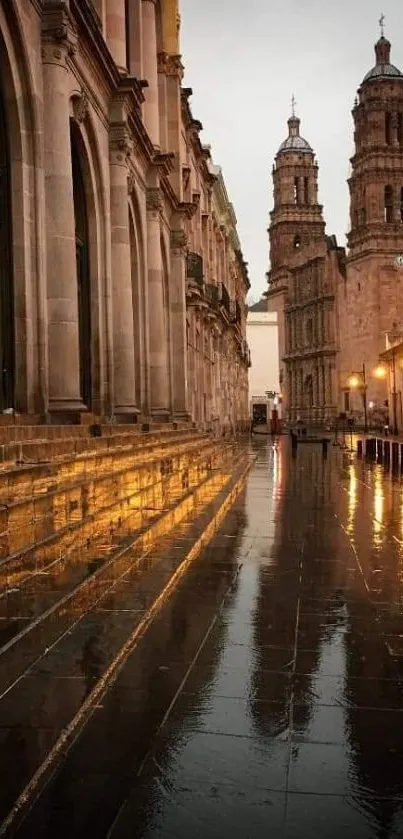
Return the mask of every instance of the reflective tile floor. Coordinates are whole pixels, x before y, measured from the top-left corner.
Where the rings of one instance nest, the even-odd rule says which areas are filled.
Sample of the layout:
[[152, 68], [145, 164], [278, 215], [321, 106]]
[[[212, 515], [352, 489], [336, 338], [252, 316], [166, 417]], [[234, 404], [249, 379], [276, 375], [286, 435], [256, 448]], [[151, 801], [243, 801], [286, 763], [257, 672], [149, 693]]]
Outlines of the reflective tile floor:
[[[140, 642], [15, 834], [19, 837], [93, 837], [113, 839], [204, 839], [208, 837], [242, 839], [327, 837], [331, 839], [390, 839], [403, 836], [403, 599], [403, 486], [379, 466], [368, 466], [334, 449], [324, 461], [319, 446], [304, 444], [292, 459], [288, 439], [278, 444], [254, 443], [257, 457], [244, 492], [207, 549], [191, 567]], [[74, 678], [60, 676], [61, 696], [75, 691]], [[31, 737], [46, 736], [44, 724]]]

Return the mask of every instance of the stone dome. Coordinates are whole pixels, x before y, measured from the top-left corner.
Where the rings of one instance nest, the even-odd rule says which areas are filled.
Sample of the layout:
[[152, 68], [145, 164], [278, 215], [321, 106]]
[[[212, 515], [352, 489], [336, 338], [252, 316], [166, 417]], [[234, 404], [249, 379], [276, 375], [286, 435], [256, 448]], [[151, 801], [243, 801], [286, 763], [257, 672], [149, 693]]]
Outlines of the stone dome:
[[365, 76], [363, 80], [363, 83], [374, 80], [375, 81], [381, 79], [396, 79], [403, 80], [403, 73], [394, 65], [390, 63], [390, 55], [391, 45], [389, 41], [382, 35], [375, 46], [376, 64]]
[[313, 150], [309, 144], [304, 138], [300, 136], [299, 131], [300, 122], [299, 118], [294, 115], [288, 120], [289, 135], [281, 144], [278, 151], [278, 154], [282, 154], [287, 152], [308, 153], [312, 154]]

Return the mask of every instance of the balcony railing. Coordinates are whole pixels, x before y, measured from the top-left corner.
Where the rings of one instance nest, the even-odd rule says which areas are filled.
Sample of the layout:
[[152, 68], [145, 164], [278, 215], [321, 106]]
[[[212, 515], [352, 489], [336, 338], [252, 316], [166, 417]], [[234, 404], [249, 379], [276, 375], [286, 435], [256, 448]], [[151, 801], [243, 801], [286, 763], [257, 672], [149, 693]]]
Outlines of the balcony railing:
[[193, 252], [188, 252], [186, 259], [186, 275], [187, 279], [191, 280], [201, 287], [203, 286], [203, 260], [201, 256]]
[[220, 301], [221, 305], [225, 310], [229, 317], [231, 317], [231, 303], [229, 295], [225, 286], [222, 282], [220, 285]]

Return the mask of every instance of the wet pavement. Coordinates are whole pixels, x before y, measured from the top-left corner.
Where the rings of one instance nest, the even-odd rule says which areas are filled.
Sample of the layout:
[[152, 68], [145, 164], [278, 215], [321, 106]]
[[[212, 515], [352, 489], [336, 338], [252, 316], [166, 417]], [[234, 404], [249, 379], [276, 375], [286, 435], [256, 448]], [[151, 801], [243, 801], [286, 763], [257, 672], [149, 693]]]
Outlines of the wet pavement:
[[[102, 839], [182, 839], [207, 837], [303, 839], [320, 835], [336, 839], [394, 839], [403, 835], [403, 485], [380, 466], [357, 462], [350, 454], [332, 450], [325, 461], [317, 444], [301, 446], [293, 460], [288, 439], [276, 447], [264, 441], [255, 444], [257, 459], [249, 475], [246, 489], [225, 519], [213, 541], [193, 563], [138, 644], [15, 833], [19, 837], [98, 837]], [[2, 777], [3, 797], [33, 762], [32, 755], [54, 742], [54, 720], [69, 719], [72, 706], [81, 701], [101, 673], [104, 646], [113, 647], [122, 622], [126, 631], [140, 610], [133, 584], [88, 615], [81, 631], [84, 654], [71, 668], [68, 636], [56, 662], [45, 657], [29, 678], [37, 680], [38, 706], [33, 710], [22, 695], [19, 704], [0, 702], [0, 751], [9, 755], [8, 773]], [[52, 691], [47, 688], [47, 660], [52, 674]]]

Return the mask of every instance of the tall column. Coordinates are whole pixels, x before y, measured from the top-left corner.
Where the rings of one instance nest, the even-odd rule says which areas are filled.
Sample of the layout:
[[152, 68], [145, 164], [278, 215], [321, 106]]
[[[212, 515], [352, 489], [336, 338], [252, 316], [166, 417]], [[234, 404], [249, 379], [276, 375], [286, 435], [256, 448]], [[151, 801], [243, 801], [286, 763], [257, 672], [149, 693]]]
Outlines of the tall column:
[[77, 270], [71, 150], [70, 136], [69, 83], [67, 65], [68, 55], [76, 48], [77, 38], [67, 10], [61, 5], [48, 12], [44, 8], [42, 28], [43, 40], [42, 49], [44, 104], [44, 167], [45, 173], [47, 290], [49, 411], [61, 421], [68, 415], [87, 410], [81, 401], [80, 386]]
[[172, 324], [172, 361], [173, 399], [172, 409], [174, 417], [178, 419], [189, 419], [188, 392], [187, 348], [186, 297], [185, 261], [186, 247], [186, 236], [183, 230], [171, 230], [171, 281], [170, 288], [171, 298], [170, 305]]
[[143, 114], [145, 126], [151, 140], [156, 148], [160, 147], [159, 126], [158, 85], [157, 56], [156, 13], [156, 0], [142, 0], [142, 42], [143, 76], [148, 81], [148, 87], [144, 90], [145, 100], [143, 107]]
[[106, 0], [106, 39], [113, 58], [120, 72], [127, 74], [127, 59], [126, 36], [126, 23], [125, 0]]
[[165, 309], [163, 268], [162, 263], [160, 214], [162, 207], [161, 195], [158, 188], [148, 188], [147, 193], [147, 249], [148, 271], [149, 323], [150, 377], [151, 414], [155, 417], [168, 417], [170, 410], [169, 402], [168, 355], [168, 313]]
[[128, 170], [127, 166], [131, 149], [131, 143], [126, 126], [122, 123], [111, 127], [110, 136], [110, 184], [112, 288], [113, 335], [114, 385], [114, 415], [119, 416], [133, 415], [139, 413], [136, 402], [134, 330], [133, 304], [128, 197]]

